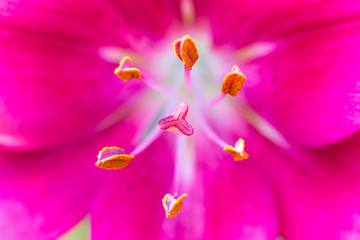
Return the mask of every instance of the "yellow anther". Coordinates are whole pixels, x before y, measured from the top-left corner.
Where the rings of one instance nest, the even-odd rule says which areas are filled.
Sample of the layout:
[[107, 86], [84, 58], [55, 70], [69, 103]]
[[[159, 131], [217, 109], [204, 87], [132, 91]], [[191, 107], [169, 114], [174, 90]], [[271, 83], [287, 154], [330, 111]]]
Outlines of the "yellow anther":
[[139, 69], [132, 67], [131, 60], [131, 58], [127, 56], [125, 58], [124, 56], [120, 62], [119, 67], [116, 68], [114, 72], [118, 77], [125, 81], [128, 81], [134, 79], [140, 79], [141, 77], [141, 73]]
[[223, 94], [228, 94], [234, 97], [236, 97], [242, 88], [246, 79], [245, 75], [239, 70], [238, 66], [234, 65], [231, 72], [226, 75], [223, 81], [222, 89], [221, 90]]
[[174, 43], [174, 50], [179, 59], [184, 62], [184, 63], [188, 69], [188, 70], [192, 70], [192, 68], [198, 59], [199, 57], [198, 51], [195, 43], [189, 35], [186, 35], [180, 39], [175, 40]]
[[231, 146], [226, 146], [223, 150], [231, 154], [233, 157], [235, 161], [240, 161], [244, 159], [246, 159], [250, 156], [245, 152], [244, 147], [245, 149], [245, 141], [241, 138], [236, 142], [235, 147], [235, 148]]
[[176, 200], [174, 196], [170, 194], [166, 194], [162, 200], [163, 206], [164, 208], [166, 213], [166, 217], [169, 218], [175, 217], [182, 209], [183, 205], [183, 200], [187, 195], [188, 194], [184, 194], [179, 197]]
[[95, 165], [100, 168], [109, 170], [116, 169], [121, 169], [126, 167], [134, 157], [133, 155], [126, 155], [123, 149], [116, 147], [104, 147], [99, 153], [97, 157], [98, 159]]

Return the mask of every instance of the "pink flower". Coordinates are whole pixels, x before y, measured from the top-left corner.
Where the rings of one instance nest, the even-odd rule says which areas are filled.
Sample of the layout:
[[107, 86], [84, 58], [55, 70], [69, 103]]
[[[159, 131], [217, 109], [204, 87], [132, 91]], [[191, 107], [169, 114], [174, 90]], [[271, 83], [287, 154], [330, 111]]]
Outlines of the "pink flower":
[[[1, 181], [0, 188], [0, 239], [55, 239], [87, 215], [91, 216], [91, 239], [276, 239], [279, 235], [285, 239], [360, 239], [360, 165], [359, 161], [360, 91], [359, 61], [360, 57], [360, 5], [353, 1], [254, 1], [140, 1], [59, 1], [5, 0], [0, 3], [0, 140]], [[107, 146], [117, 146], [136, 156], [125, 169], [108, 171], [94, 167], [98, 151]], [[199, 59], [189, 73], [175, 54], [171, 42], [187, 34], [191, 35], [199, 48]], [[188, 105], [188, 110], [180, 111], [183, 120], [190, 124], [194, 131], [189, 137], [161, 131], [157, 126], [158, 121], [170, 115], [181, 101]], [[222, 78], [237, 64], [247, 79], [237, 98], [219, 96]], [[142, 78], [124, 82], [113, 73], [122, 57], [131, 56], [133, 66], [141, 70]], [[183, 202], [183, 209], [176, 217], [167, 218], [161, 202], [164, 195], [187, 194]], [[234, 144], [240, 138], [244, 139], [249, 159], [238, 162], [222, 149], [224, 144]], [[170, 206], [173, 197], [163, 201]]]

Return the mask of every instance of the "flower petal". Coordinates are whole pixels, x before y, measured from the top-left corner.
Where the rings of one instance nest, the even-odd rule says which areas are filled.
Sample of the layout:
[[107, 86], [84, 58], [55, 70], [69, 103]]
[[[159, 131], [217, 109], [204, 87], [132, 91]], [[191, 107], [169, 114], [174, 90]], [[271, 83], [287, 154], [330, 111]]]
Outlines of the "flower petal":
[[[359, 204], [360, 198], [360, 188], [358, 183], [360, 179], [360, 166], [359, 162], [360, 152], [357, 146], [360, 140], [360, 132], [339, 143], [323, 148], [311, 151], [300, 149], [282, 153], [271, 145], [262, 143], [260, 138], [254, 137], [247, 145], [251, 155], [268, 173], [276, 196], [280, 221], [281, 236], [285, 239], [335, 239], [358, 239], [360, 235], [360, 208]], [[256, 136], [257, 132], [251, 135]]]
[[1, 150], [0, 155], [1, 167], [0, 196], [0, 236], [5, 239], [54, 239], [73, 226], [88, 213], [93, 199], [101, 185], [105, 172], [94, 165], [98, 151], [106, 144], [126, 144], [127, 139], [118, 139], [119, 132], [126, 133], [131, 138], [132, 126], [121, 124], [108, 130], [100, 136], [90, 137], [86, 141], [70, 146], [66, 146], [50, 152], [17, 153]]
[[252, 77], [258, 83], [246, 93], [250, 103], [260, 114], [266, 118], [287, 137], [301, 144], [313, 146], [320, 146], [338, 141], [356, 132], [360, 126], [360, 81], [357, 77], [360, 73], [357, 62], [360, 49], [357, 43], [360, 39], [359, 31], [355, 31], [360, 25], [360, 21], [337, 25], [331, 25], [326, 28], [305, 32], [290, 38], [272, 54], [255, 62], [259, 67], [257, 74]]
[[244, 88], [251, 105], [289, 138], [301, 144], [313, 146], [319, 146], [329, 144], [345, 138], [358, 130], [360, 126], [360, 82], [359, 57], [360, 47], [358, 43], [360, 39], [360, 6], [352, 1], [256, 1], [251, 3], [240, 1], [213, 1], [214, 3], [208, 12], [212, 26], [214, 42], [218, 44], [230, 44], [234, 47], [240, 48], [255, 42], [267, 42], [275, 45], [274, 51], [267, 56], [254, 61], [246, 65], [239, 65], [249, 80]]
[[181, 18], [180, 7], [180, 0], [171, 1], [165, 0], [133, 0], [131, 1], [125, 0], [112, 1], [114, 9], [116, 9], [120, 15], [124, 17], [128, 21], [129, 27], [128, 31], [133, 31], [133, 27], [134, 28], [139, 30], [131, 37], [142, 37], [146, 36], [154, 39], [158, 39], [164, 36], [171, 25], [178, 22]]
[[[202, 170], [204, 188], [205, 226], [203, 239], [260, 239], [258, 240], [275, 239], [278, 235], [278, 218], [274, 195], [270, 186], [267, 178], [254, 162], [250, 152], [250, 158], [241, 162], [234, 161], [230, 154], [225, 153], [219, 147], [219, 152], [212, 157], [209, 154], [209, 149], [217, 149], [199, 145], [198, 149], [203, 149], [203, 153], [199, 152], [199, 156], [207, 156], [205, 161], [201, 164], [205, 166]], [[216, 159], [211, 160], [208, 158], [215, 158], [216, 155]]]
[[162, 199], [169, 190], [172, 184], [173, 168], [171, 157], [171, 150], [166, 147], [170, 144], [168, 140], [161, 136], [151, 147], [147, 149], [133, 160], [131, 164], [125, 169], [112, 173], [111, 177], [106, 181], [102, 187], [92, 208], [91, 215], [92, 239], [120, 239], [143, 239], [145, 235], [147, 239], [158, 239], [161, 234], [161, 222], [166, 219], [164, 210], [162, 204]]
[[[0, 97], [0, 145], [21, 149], [43, 148], [53, 146], [73, 137], [77, 137], [92, 128], [117, 108], [124, 98], [128, 95], [121, 91], [124, 83], [112, 75], [116, 66], [108, 63], [99, 55], [99, 51], [105, 46], [135, 47], [132, 43], [137, 38], [140, 46], [140, 37], [159, 38], [174, 19], [177, 3], [171, 4], [167, 1], [159, 5], [151, 4], [147, 1], [119, 1], [115, 5], [111, 2], [76, 2], [60, 3], [56, 1], [24, 1], [3, 1], [0, 7]], [[132, 25], [127, 19], [127, 15], [134, 13], [135, 8], [136, 25]], [[148, 30], [148, 35], [144, 34], [144, 28]], [[158, 24], [154, 24], [154, 15]]]

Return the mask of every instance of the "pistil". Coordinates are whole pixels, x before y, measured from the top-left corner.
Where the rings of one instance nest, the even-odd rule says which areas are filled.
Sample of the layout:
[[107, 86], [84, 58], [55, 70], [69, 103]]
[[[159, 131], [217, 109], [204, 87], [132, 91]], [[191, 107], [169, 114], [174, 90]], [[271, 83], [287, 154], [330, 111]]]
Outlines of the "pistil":
[[173, 114], [167, 117], [161, 119], [158, 123], [159, 128], [163, 130], [168, 130], [166, 131], [174, 132], [180, 135], [184, 135], [191, 136], [194, 132], [194, 130], [190, 124], [186, 120], [189, 108], [187, 104], [185, 102], [181, 102], [177, 107]]

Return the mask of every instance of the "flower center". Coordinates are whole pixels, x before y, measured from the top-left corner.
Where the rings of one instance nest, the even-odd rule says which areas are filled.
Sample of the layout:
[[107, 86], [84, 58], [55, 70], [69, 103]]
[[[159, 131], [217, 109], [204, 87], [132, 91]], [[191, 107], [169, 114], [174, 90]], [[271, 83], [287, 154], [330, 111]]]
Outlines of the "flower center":
[[[174, 41], [173, 47], [174, 51], [170, 56], [165, 55], [161, 56], [160, 66], [154, 61], [149, 64], [153, 69], [160, 69], [158, 78], [152, 78], [144, 74], [142, 68], [136, 61], [132, 62], [130, 57], [124, 56], [114, 73], [128, 84], [132, 84], [133, 81], [141, 81], [155, 91], [161, 92], [162, 98], [150, 91], [145, 95], [147, 101], [156, 103], [155, 105], [164, 106], [157, 109], [158, 113], [154, 115], [136, 147], [127, 156], [123, 150], [116, 147], [104, 148], [99, 154], [96, 166], [106, 169], [117, 169], [127, 166], [132, 158], [136, 157], [156, 139], [163, 130], [171, 133], [176, 140], [176, 153], [173, 186], [163, 199], [163, 204], [167, 217], [174, 217], [181, 211], [185, 194], [176, 199], [177, 194], [191, 191], [196, 165], [194, 138], [198, 139], [204, 136], [226, 152], [237, 161], [249, 158], [244, 148], [244, 139], [239, 139], [233, 148], [226, 140], [222, 139], [210, 125], [206, 116], [207, 111], [220, 103], [226, 96], [230, 98], [238, 95], [246, 80], [245, 76], [235, 64], [231, 70], [231, 65], [226, 67], [229, 73], [222, 77], [222, 82], [215, 70], [223, 69], [222, 62], [217, 62], [216, 57], [212, 55], [206, 42], [200, 42], [198, 51], [197, 43], [188, 35]], [[179, 60], [169, 62], [169, 59], [175, 59], [175, 54]], [[130, 160], [124, 164], [124, 160]]]

